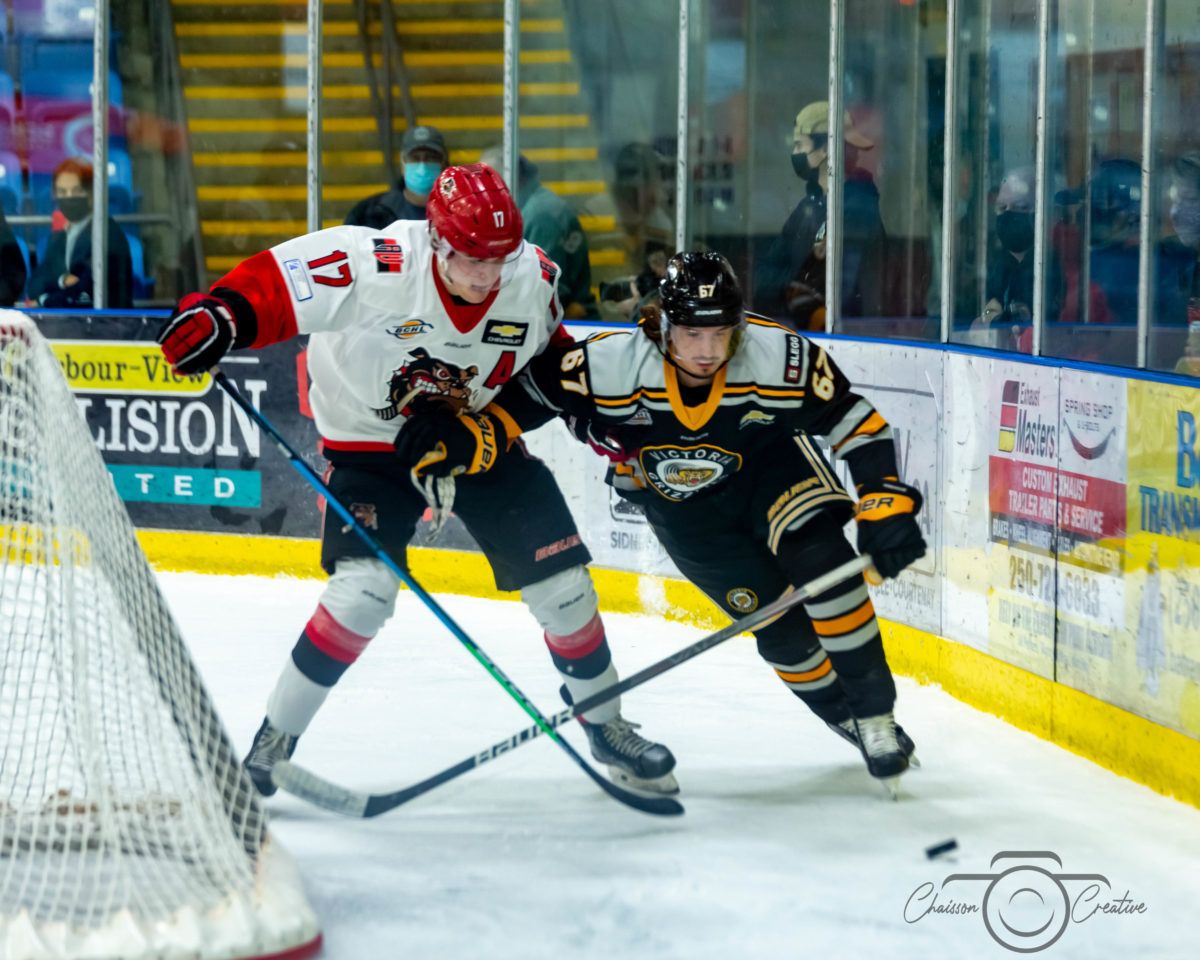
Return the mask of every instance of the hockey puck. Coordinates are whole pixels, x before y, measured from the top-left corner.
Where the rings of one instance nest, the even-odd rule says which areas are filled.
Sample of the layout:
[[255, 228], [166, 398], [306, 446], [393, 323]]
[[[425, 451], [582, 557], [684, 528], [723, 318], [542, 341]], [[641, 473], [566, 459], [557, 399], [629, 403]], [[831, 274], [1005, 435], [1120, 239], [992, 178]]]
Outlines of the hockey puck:
[[952, 838], [945, 841], [926, 848], [926, 855], [928, 859], [933, 859], [956, 850], [958, 845], [956, 840]]

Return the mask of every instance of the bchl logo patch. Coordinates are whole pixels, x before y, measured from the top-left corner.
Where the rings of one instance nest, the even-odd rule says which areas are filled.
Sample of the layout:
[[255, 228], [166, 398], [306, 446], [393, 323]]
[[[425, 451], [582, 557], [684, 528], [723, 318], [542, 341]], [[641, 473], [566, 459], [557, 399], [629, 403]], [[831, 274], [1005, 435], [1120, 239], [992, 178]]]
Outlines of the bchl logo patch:
[[668, 446], [643, 448], [639, 456], [644, 474], [656, 491], [666, 499], [678, 502], [689, 498], [701, 490], [717, 484], [728, 474], [738, 472], [742, 461], [741, 455], [715, 447], [700, 445], [691, 447]]
[[528, 324], [516, 323], [498, 320], [491, 320], [487, 323], [482, 339], [482, 343], [513, 347], [524, 345], [528, 330]]
[[743, 615], [751, 613], [759, 607], [759, 600], [755, 592], [749, 588], [737, 587], [727, 592], [726, 598], [727, 604], [730, 608]]
[[377, 264], [377, 272], [399, 274], [402, 270], [404, 258], [403, 248], [394, 240], [389, 238], [373, 238], [374, 254]]
[[391, 336], [401, 340], [406, 340], [427, 333], [433, 329], [432, 324], [420, 319], [414, 318], [394, 326], [387, 328], [386, 332]]

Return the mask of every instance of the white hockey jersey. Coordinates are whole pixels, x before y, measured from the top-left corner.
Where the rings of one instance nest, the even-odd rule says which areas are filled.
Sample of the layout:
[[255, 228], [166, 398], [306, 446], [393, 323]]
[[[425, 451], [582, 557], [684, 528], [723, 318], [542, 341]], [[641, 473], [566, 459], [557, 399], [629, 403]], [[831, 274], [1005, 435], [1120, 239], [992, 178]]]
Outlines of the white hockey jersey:
[[[426, 221], [398, 221], [383, 230], [354, 226], [333, 227], [281, 243], [268, 251], [279, 277], [262, 277], [268, 269], [264, 254], [249, 260], [214, 286], [238, 289], [254, 302], [261, 330], [255, 347], [299, 333], [311, 334], [308, 350], [311, 407], [327, 452], [364, 452], [390, 450], [408, 409], [404, 402], [414, 388], [432, 399], [477, 412], [550, 341], [562, 318], [556, 291], [558, 268], [539, 248], [526, 242], [510, 280], [479, 306], [453, 301], [438, 275]], [[262, 316], [267, 299], [282, 313], [272, 318]], [[257, 282], [258, 297], [250, 288]]]

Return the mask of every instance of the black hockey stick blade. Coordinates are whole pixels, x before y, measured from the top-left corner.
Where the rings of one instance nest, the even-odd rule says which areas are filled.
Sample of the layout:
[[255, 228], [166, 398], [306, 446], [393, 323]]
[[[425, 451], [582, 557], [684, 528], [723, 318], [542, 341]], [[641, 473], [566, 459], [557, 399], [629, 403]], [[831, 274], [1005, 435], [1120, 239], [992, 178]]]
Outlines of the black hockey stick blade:
[[[272, 769], [272, 779], [275, 784], [289, 793], [316, 806], [350, 818], [371, 818], [387, 812], [478, 766], [477, 758], [472, 757], [407, 788], [388, 793], [374, 794], [348, 789], [335, 784], [290, 761], [281, 761]], [[679, 816], [686, 810], [675, 798], [638, 795], [607, 780], [585, 765], [597, 785], [619, 802], [645, 813], [662, 816]]]
[[[349, 817], [370, 818], [394, 809], [459, 776], [538, 737], [544, 732], [540, 725], [534, 725], [420, 782], [396, 791], [374, 794], [343, 788], [291, 762], [280, 762], [272, 769], [272, 778], [278, 787], [313, 804]], [[795, 591], [784, 595], [752, 614], [732, 623], [613, 685], [548, 718], [547, 726], [555, 728], [744, 632], [754, 629], [779, 616], [805, 600], [818, 595], [871, 566], [871, 556], [864, 555], [847, 562]], [[604, 790], [611, 786], [639, 800], [649, 800], [664, 806], [672, 804], [679, 809], [645, 810], [651, 813], [675, 814], [684, 812], [682, 806], [669, 798], [645, 798], [600, 779], [599, 783]]]

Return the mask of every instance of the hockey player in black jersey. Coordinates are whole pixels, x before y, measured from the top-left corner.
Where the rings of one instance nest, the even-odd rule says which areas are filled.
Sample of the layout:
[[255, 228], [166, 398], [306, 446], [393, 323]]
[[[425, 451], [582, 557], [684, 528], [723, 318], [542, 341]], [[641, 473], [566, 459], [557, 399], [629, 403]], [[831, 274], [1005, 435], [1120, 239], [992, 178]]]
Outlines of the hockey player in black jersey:
[[[555, 343], [498, 400], [521, 429], [532, 429], [558, 412], [577, 435], [614, 460], [607, 479], [622, 497], [640, 505], [654, 531], [682, 573], [734, 618], [741, 617], [855, 556], [842, 528], [852, 516], [857, 522], [858, 546], [883, 577], [894, 577], [927, 550], [915, 518], [923, 503], [920, 492], [899, 480], [891, 428], [870, 402], [856, 393], [824, 349], [782, 326], [745, 315], [740, 285], [728, 262], [715, 253], [684, 253], [671, 258], [657, 305], [645, 309], [638, 330], [599, 334], [580, 344]], [[865, 581], [858, 577], [833, 588], [756, 631], [759, 652], [786, 685], [838, 734], [860, 747], [870, 773], [890, 784], [907, 769], [914, 744], [894, 722], [895, 687]], [[850, 469], [858, 503], [844, 489], [812, 437], [820, 437]]]

